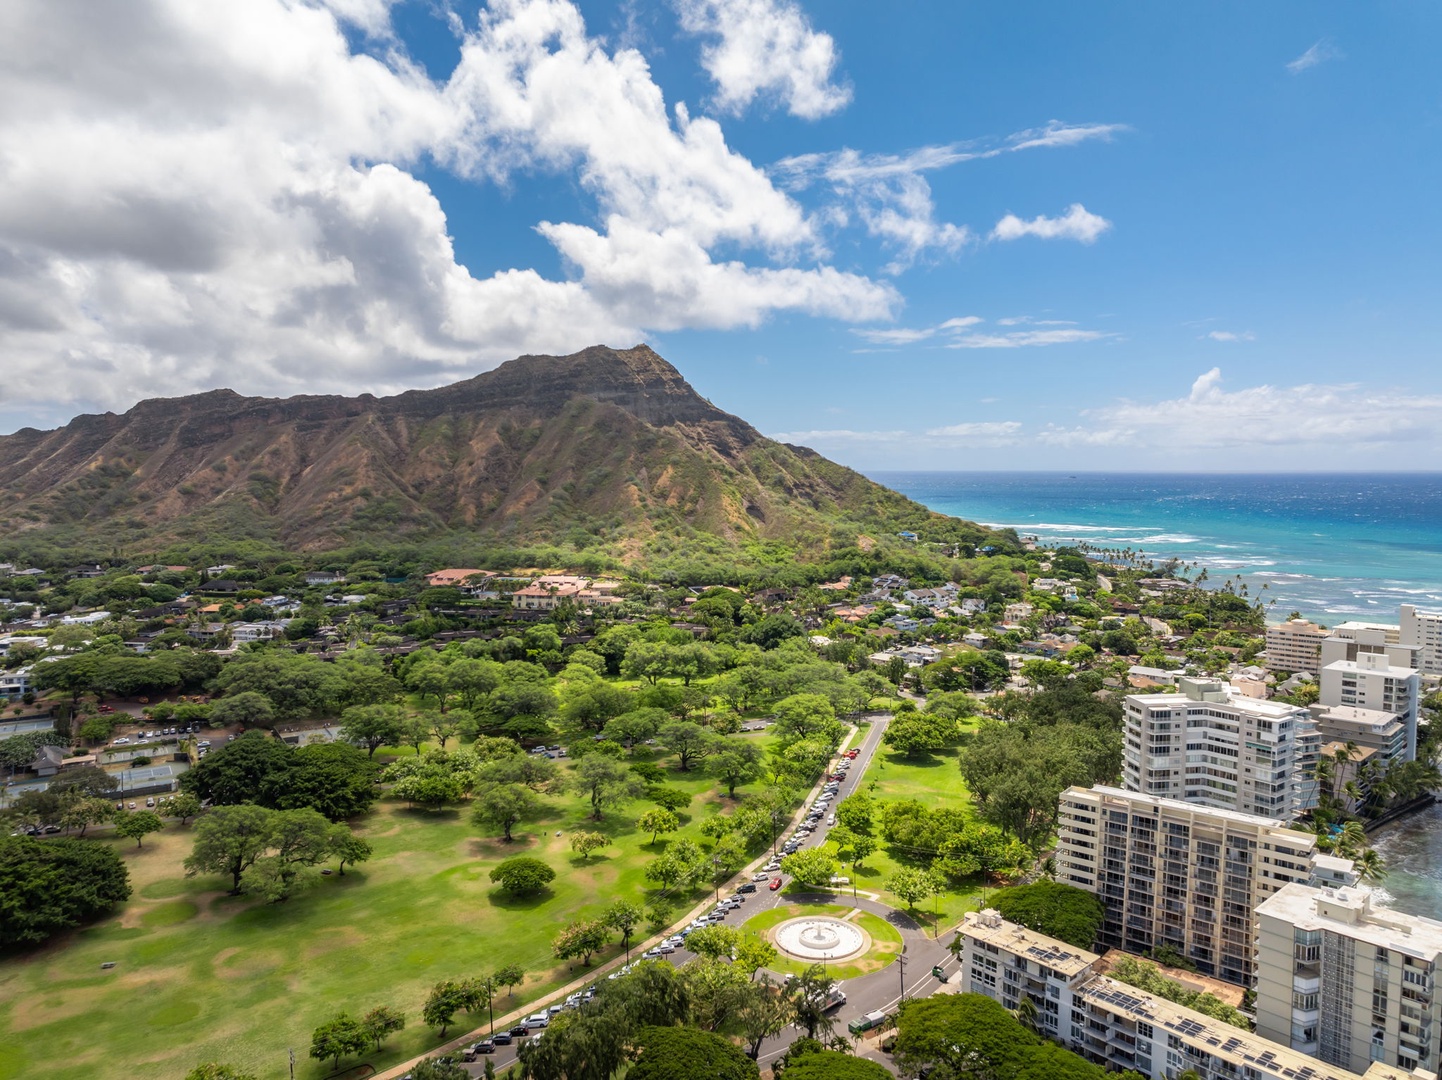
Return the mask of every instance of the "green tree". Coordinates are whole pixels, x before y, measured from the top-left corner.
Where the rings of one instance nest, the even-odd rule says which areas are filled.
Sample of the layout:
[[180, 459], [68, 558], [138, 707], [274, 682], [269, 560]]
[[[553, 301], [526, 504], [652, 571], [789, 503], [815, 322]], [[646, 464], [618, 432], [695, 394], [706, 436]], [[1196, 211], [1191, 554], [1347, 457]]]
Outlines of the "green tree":
[[552, 950], [558, 959], [565, 960], [580, 958], [584, 966], [589, 966], [591, 955], [605, 947], [609, 937], [607, 924], [602, 920], [580, 920], [567, 925], [552, 942]]
[[461, 776], [442, 769], [429, 769], [403, 777], [392, 786], [392, 794], [410, 804], [418, 804], [433, 810], [438, 809], [448, 803], [459, 801], [464, 793], [464, 781]]
[[428, 1058], [417, 1063], [408, 1073], [409, 1080], [471, 1080], [470, 1075], [459, 1063], [448, 1057]]
[[161, 800], [159, 808], [163, 814], [180, 819], [182, 826], [186, 825], [189, 819], [199, 814], [201, 810], [201, 804], [199, 798], [192, 793], [182, 791]]
[[748, 1056], [755, 1062], [758, 1058], [764, 1039], [778, 1035], [795, 1019], [791, 999], [775, 984], [765, 978], [751, 985], [736, 1013], [735, 1029], [746, 1043]]
[[369, 757], [373, 757], [379, 746], [401, 746], [405, 713], [401, 706], [393, 704], [375, 704], [349, 707], [342, 715], [341, 739], [365, 748]]
[[498, 783], [488, 785], [479, 792], [473, 804], [472, 818], [477, 824], [487, 828], [501, 830], [503, 840], [508, 843], [513, 842], [512, 829], [520, 821], [536, 816], [542, 809], [541, 800], [526, 787], [515, 783]]
[[819, 1050], [803, 1054], [788, 1060], [784, 1073], [786, 1080], [890, 1080], [892, 1074], [875, 1062], [834, 1050]]
[[115, 818], [115, 831], [117, 836], [136, 839], [137, 847], [142, 847], [143, 836], [160, 831], [164, 828], [164, 821], [151, 810], [117, 811]]
[[1005, 919], [1084, 949], [1092, 948], [1105, 914], [1101, 900], [1088, 891], [1058, 882], [1041, 881], [999, 890], [993, 895], [991, 904]]
[[227, 874], [232, 878], [231, 895], [239, 895], [241, 888], [242, 876], [269, 847], [274, 812], [262, 807], [247, 804], [214, 807], [199, 818], [195, 827], [193, 852], [184, 862], [187, 875], [202, 873]]
[[112, 906], [128, 899], [131, 893], [127, 870], [116, 852], [108, 846], [70, 838], [53, 838], [42, 842], [26, 837], [0, 838], [0, 933], [0, 946], [39, 942], [62, 930], [69, 929], [109, 911]]
[[774, 710], [774, 731], [784, 739], [799, 740], [817, 736], [829, 737], [834, 745], [839, 726], [836, 721], [834, 708], [830, 700], [823, 695], [812, 693], [793, 694], [777, 703]]
[[860, 835], [871, 835], [876, 804], [868, 794], [858, 793], [841, 800], [836, 806], [837, 823]]
[[764, 774], [763, 753], [758, 745], [738, 739], [720, 739], [707, 763], [708, 771], [726, 786], [728, 797], [734, 798], [737, 787], [757, 780]]
[[637, 821], [638, 828], [645, 832], [650, 832], [652, 836], [651, 844], [654, 846], [660, 834], [673, 832], [680, 827], [680, 820], [674, 812], [661, 807], [656, 807], [643, 813]]
[[524, 981], [525, 973], [524, 969], [518, 964], [508, 964], [497, 969], [493, 975], [493, 980], [496, 985], [508, 987], [508, 996], [513, 996], [513, 988]]
[[645, 791], [645, 784], [624, 764], [599, 755], [590, 755], [580, 760], [572, 773], [568, 783], [569, 790], [589, 798], [593, 820], [600, 820], [606, 807], [640, 797]]
[[245, 890], [263, 895], [273, 903], [287, 900], [298, 888], [313, 884], [319, 878], [313, 868], [332, 854], [333, 826], [324, 816], [311, 809], [277, 811], [271, 819], [267, 847], [269, 853], [258, 858], [242, 875], [241, 882]]
[[354, 834], [344, 823], [332, 826], [330, 838], [330, 851], [338, 860], [338, 871], [341, 877], [345, 875], [344, 866], [348, 863], [353, 865], [370, 860], [373, 854], [373, 846], [363, 838]]
[[286, 744], [261, 732], [251, 731], [223, 747], [216, 749], [180, 777], [181, 788], [216, 806], [233, 805], [252, 802], [267, 803], [275, 792], [286, 789], [290, 772], [294, 765], [294, 750]]
[[66, 830], [76, 829], [78, 836], [83, 836], [91, 825], [101, 824], [112, 819], [116, 813], [110, 799], [80, 796], [62, 799], [59, 824]]
[[503, 889], [515, 895], [523, 895], [542, 891], [555, 877], [555, 871], [545, 862], [530, 856], [517, 856], [503, 861], [490, 872], [490, 880], [501, 885]]
[[459, 983], [453, 980], [445, 980], [434, 985], [422, 1008], [422, 1019], [427, 1026], [439, 1029], [439, 1037], [443, 1039], [448, 1028], [454, 1021], [455, 1013], [464, 1009], [467, 995]]
[[336, 822], [358, 817], [368, 812], [376, 800], [376, 768], [372, 761], [357, 748], [343, 743], [319, 743], [301, 747], [292, 753], [282, 786], [274, 782], [258, 794], [257, 801], [281, 810], [311, 809]]
[[215, 727], [274, 728], [277, 719], [272, 701], [264, 693], [247, 690], [222, 699], [213, 704], [210, 719]]
[[405, 1017], [403, 1013], [388, 1006], [379, 1006], [370, 1010], [361, 1020], [361, 1024], [369, 1043], [379, 1052], [387, 1036], [400, 1031], [405, 1027]]
[[937, 890], [937, 884], [934, 878], [924, 870], [911, 867], [902, 867], [887, 882], [887, 889], [907, 904], [909, 909], [913, 909], [917, 903], [931, 897]]
[[790, 1000], [796, 1026], [805, 1030], [807, 1039], [815, 1039], [818, 1034], [829, 1035], [835, 1022], [829, 1014], [832, 981], [821, 964], [813, 964], [789, 983], [785, 991]]
[[837, 859], [822, 848], [811, 848], [801, 850], [782, 858], [782, 870], [800, 883], [813, 886], [826, 884], [840, 870]]
[[225, 1064], [216, 1062], [209, 1062], [195, 1066], [186, 1075], [185, 1080], [258, 1080], [255, 1074], [242, 1071]]
[[740, 933], [737, 929], [726, 926], [714, 925], [700, 928], [688, 935], [686, 943], [687, 949], [698, 955], [712, 959], [730, 958], [740, 939]]
[[643, 909], [636, 903], [622, 899], [614, 901], [604, 912], [602, 919], [607, 926], [621, 933], [623, 946], [629, 960], [629, 942], [636, 926], [639, 925], [644, 915]]
[[333, 1068], [338, 1069], [341, 1058], [364, 1053], [371, 1040], [363, 1024], [345, 1012], [319, 1026], [313, 1032], [309, 1056], [319, 1061], [332, 1060]]
[[704, 728], [694, 722], [684, 721], [673, 721], [662, 726], [657, 736], [659, 743], [676, 754], [681, 771], [685, 772], [708, 755], [714, 747], [714, 737]]
[[609, 846], [611, 842], [609, 838], [602, 833], [587, 831], [577, 831], [571, 835], [570, 842], [571, 849], [587, 861], [593, 852]]

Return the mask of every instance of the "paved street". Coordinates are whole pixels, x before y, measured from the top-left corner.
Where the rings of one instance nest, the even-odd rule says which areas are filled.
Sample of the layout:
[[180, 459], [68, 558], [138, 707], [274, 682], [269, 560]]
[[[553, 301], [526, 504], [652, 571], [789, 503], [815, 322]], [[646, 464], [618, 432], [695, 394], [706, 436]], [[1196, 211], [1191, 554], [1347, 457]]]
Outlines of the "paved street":
[[[763, 889], [748, 895], [745, 903], [728, 917], [725, 924], [738, 926], [759, 913], [783, 904], [809, 903], [855, 906], [886, 919], [901, 932], [905, 945], [902, 960], [871, 974], [842, 982], [847, 1001], [833, 1013], [836, 1034], [845, 1034], [848, 1022], [871, 1012], [891, 1010], [903, 995], [913, 997], [927, 996], [944, 984], [932, 972], [939, 965], [948, 976], [956, 971], [956, 963], [946, 946], [951, 936], [943, 931], [938, 942], [908, 915], [861, 894], [854, 897], [850, 891], [803, 893], [771, 892]], [[873, 714], [860, 744], [860, 751], [840, 789], [838, 800], [861, 789], [889, 721], [889, 714]], [[759, 1060], [763, 1067], [782, 1054], [802, 1032], [792, 1027], [763, 1043]], [[491, 1060], [498, 1071], [515, 1061], [517, 1046], [498, 1047]], [[802, 845], [803, 849], [824, 844], [828, 830], [824, 819]], [[695, 957], [683, 948], [663, 957], [679, 967]], [[771, 857], [768, 853], [734, 879], [738, 882], [745, 881]], [[805, 817], [805, 807], [815, 801], [824, 779], [812, 791], [791, 824]], [[484, 1070], [484, 1057], [466, 1068], [478, 1077]], [[862, 1053], [886, 1066], [890, 1064], [881, 1054]], [[791, 831], [789, 827], [778, 840], [778, 846]], [[641, 951], [633, 950], [633, 960]]]

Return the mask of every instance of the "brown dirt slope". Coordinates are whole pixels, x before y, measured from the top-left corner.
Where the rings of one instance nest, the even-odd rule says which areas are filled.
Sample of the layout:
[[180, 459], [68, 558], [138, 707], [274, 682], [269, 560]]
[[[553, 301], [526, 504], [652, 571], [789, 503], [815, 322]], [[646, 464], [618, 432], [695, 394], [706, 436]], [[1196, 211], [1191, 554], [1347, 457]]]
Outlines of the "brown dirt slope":
[[515, 542], [555, 539], [578, 525], [621, 539], [646, 537], [658, 530], [692, 530], [734, 543], [774, 540], [817, 551], [862, 532], [959, 526], [807, 449], [776, 443], [698, 395], [676, 369], [644, 344], [625, 351], [596, 346], [567, 357], [524, 356], [461, 383], [394, 396], [251, 398], [224, 389], [184, 398], [144, 400], [123, 414], [84, 415], [51, 432], [26, 429], [0, 439], [0, 528], [12, 531], [63, 529], [70, 535], [114, 535], [161, 540], [216, 533], [265, 537], [295, 548], [326, 549], [363, 537], [420, 538], [460, 531]]

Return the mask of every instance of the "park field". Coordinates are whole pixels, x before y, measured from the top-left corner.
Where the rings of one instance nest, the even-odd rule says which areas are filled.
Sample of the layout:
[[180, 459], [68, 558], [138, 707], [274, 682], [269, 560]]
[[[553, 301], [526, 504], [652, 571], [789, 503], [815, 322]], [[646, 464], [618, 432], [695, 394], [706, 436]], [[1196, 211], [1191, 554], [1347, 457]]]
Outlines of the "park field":
[[[964, 812], [969, 818], [973, 812], [972, 798], [958, 767], [958, 752], [955, 748], [911, 757], [881, 747], [858, 788], [878, 800], [918, 799], [929, 807], [941, 805]], [[853, 877], [858, 889], [877, 894], [882, 901], [905, 910], [906, 905], [886, 889], [885, 884], [901, 867], [923, 865], [896, 857], [883, 842], [852, 875], [852, 868], [846, 866], [842, 872]], [[963, 913], [977, 908], [981, 890], [979, 881], [973, 886], [953, 887], [911, 912], [918, 921], [931, 927], [952, 925], [959, 921]]]
[[[581, 976], [584, 968], [554, 961], [549, 943], [565, 923], [596, 915], [615, 898], [644, 902], [644, 866], [668, 844], [664, 837], [653, 847], [634, 821], [650, 804], [638, 801], [609, 811], [599, 824], [589, 820], [581, 797], [550, 797], [547, 817], [518, 827], [512, 845], [486, 837], [470, 821], [468, 809], [427, 812], [385, 800], [356, 829], [375, 846], [374, 858], [280, 904], [225, 895], [226, 879], [184, 876], [182, 861], [191, 849], [191, 829], [172, 824], [137, 849], [134, 842], [100, 838], [94, 843], [115, 843], [129, 868], [135, 893], [113, 916], [33, 951], [0, 956], [0, 1079], [92, 1080], [179, 1079], [198, 1062], [221, 1060], [271, 1080], [288, 1077], [288, 1049], [294, 1048], [299, 1080], [329, 1076], [332, 1064], [307, 1057], [312, 1029], [343, 1010], [357, 1015], [382, 1004], [404, 1011], [408, 1026], [366, 1061], [379, 1069], [434, 1048], [441, 1040], [419, 1021], [420, 1005], [438, 980], [478, 975], [513, 962], [529, 972], [524, 985], [497, 999], [497, 1015]], [[541, 857], [558, 872], [547, 893], [523, 899], [510, 898], [489, 881], [489, 871], [503, 859], [520, 853]], [[700, 840], [705, 818], [731, 808], [714, 781], [663, 762], [669, 784], [694, 795], [685, 826], [670, 837]], [[614, 843], [584, 861], [569, 850], [569, 834], [582, 828], [605, 833]], [[448, 1038], [487, 1022], [483, 1014], [459, 1017]], [[619, 938], [592, 966], [619, 953]]]

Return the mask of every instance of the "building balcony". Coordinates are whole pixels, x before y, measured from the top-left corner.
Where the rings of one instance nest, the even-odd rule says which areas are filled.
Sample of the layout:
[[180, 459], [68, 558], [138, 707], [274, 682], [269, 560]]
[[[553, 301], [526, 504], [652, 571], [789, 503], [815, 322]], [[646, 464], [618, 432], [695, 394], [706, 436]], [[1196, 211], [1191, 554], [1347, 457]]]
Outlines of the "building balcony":
[[1293, 978], [1293, 987], [1294, 993], [1300, 993], [1304, 994], [1320, 992], [1320, 978], [1317, 974], [1309, 977], [1298, 975]]

